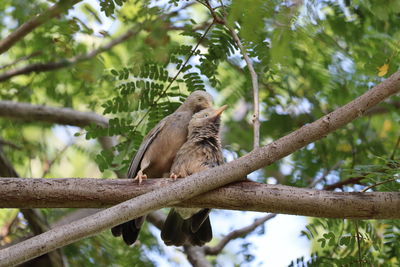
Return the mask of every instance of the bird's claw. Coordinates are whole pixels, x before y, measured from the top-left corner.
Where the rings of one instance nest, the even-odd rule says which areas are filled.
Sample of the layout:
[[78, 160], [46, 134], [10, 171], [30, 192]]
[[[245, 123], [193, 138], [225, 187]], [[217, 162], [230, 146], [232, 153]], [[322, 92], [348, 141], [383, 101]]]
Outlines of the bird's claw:
[[134, 177], [133, 181], [139, 180], [138, 181], [139, 186], [141, 184], [143, 180], [147, 179], [147, 175], [145, 173], [144, 175], [142, 171], [139, 171], [135, 178]]
[[173, 181], [176, 181], [178, 177], [179, 179], [181, 176], [174, 173], [171, 173], [170, 176], [171, 179], [172, 177]]

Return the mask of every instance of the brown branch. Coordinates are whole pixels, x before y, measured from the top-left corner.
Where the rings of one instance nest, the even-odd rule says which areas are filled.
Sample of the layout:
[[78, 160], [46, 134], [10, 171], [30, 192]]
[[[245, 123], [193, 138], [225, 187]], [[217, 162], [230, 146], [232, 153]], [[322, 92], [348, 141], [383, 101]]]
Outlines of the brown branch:
[[343, 186], [347, 185], [358, 184], [362, 184], [360, 181], [363, 179], [365, 179], [365, 177], [352, 177], [345, 180], [337, 182], [336, 183], [324, 186], [323, 190], [327, 190], [329, 191], [333, 190], [337, 188], [343, 188]]
[[[9, 101], [0, 101], [0, 117], [5, 117], [19, 119], [31, 122], [36, 122], [40, 121], [50, 123], [55, 123], [63, 125], [69, 125], [81, 127], [87, 126], [93, 123], [102, 127], [108, 127], [108, 119], [93, 112], [85, 112], [79, 111], [69, 108], [52, 107], [40, 105], [34, 105], [29, 103], [25, 103]], [[100, 138], [99, 141], [104, 149], [109, 149], [117, 143], [114, 137], [105, 136]], [[9, 177], [15, 175], [8, 175]]]
[[343, 160], [339, 160], [335, 165], [328, 169], [326, 169], [320, 178], [314, 180], [308, 187], [309, 188], [313, 188], [320, 182], [324, 180], [325, 180], [326, 176], [333, 170], [337, 169], [339, 167], [343, 164]]
[[12, 118], [21, 119], [25, 121], [30, 121], [34, 122], [41, 121], [60, 124], [65, 125], [70, 125], [82, 127], [82, 126], [86, 126], [92, 123], [105, 127], [108, 125], [108, 119], [102, 116], [92, 112], [84, 112], [78, 111], [68, 108], [64, 108], [52, 107], [40, 105], [35, 105], [27, 103], [23, 103], [10, 101], [0, 101], [0, 117], [7, 117]]
[[56, 16], [67, 10], [77, 3], [82, 0], [68, 0], [66, 1], [61, 1], [57, 4], [51, 7], [47, 10], [28, 21], [23, 24], [4, 39], [0, 41], [0, 54], [5, 52], [17, 42], [23, 38], [29, 33], [39, 26]]
[[242, 228], [233, 231], [226, 235], [216, 246], [212, 247], [205, 247], [205, 253], [208, 255], [218, 255], [229, 242], [233, 240], [241, 237], [245, 237], [245, 236], [253, 231], [258, 227], [263, 224], [267, 221], [275, 217], [278, 214], [269, 214], [265, 216], [257, 219], [252, 223], [252, 224]]
[[392, 109], [400, 109], [400, 101], [387, 101], [389, 102], [382, 103], [382, 105], [377, 106], [373, 107], [365, 112], [365, 116], [379, 115], [382, 114], [387, 113]]
[[0, 146], [8, 146], [14, 149], [18, 150], [22, 150], [22, 147], [21, 146], [9, 141], [7, 141], [5, 140], [0, 138]]
[[[328, 134], [345, 125], [360, 116], [368, 109], [394, 94], [400, 92], [400, 70], [380, 84], [369, 90], [361, 96], [312, 123], [310, 123], [270, 144], [256, 149], [244, 156], [228, 163], [189, 176], [185, 178], [129, 200], [88, 217], [54, 229], [13, 246], [0, 250], [0, 266], [16, 265], [35, 257], [39, 256], [53, 250], [130, 220], [154, 210], [188, 200], [196, 196], [241, 179], [246, 175], [262, 167], [267, 166], [309, 144], [323, 138]], [[277, 206], [293, 209], [293, 207], [287, 207], [288, 203], [299, 211], [315, 208], [315, 199], [326, 193], [357, 194], [357, 193], [331, 192], [316, 191], [316, 195], [310, 194], [306, 191], [304, 195], [298, 190], [312, 190], [310, 189], [289, 189], [290, 193], [287, 199], [283, 199]], [[357, 203], [356, 210], [364, 210], [366, 202], [376, 193], [359, 193], [363, 196], [353, 196], [353, 200], [346, 203], [351, 206]], [[399, 193], [385, 193], [387, 198], [386, 202], [392, 202], [392, 207], [386, 207], [394, 213], [400, 211], [399, 199]], [[343, 201], [336, 201], [332, 209], [343, 212], [348, 206], [342, 206]], [[331, 201], [328, 194], [321, 202], [326, 204]], [[269, 193], [268, 197], [273, 197], [280, 191], [276, 190]], [[382, 212], [381, 207], [377, 207], [374, 212]], [[299, 201], [304, 201], [307, 205], [299, 205]], [[237, 194], [231, 197], [237, 199]], [[362, 199], [366, 201], [356, 202]]]
[[[270, 185], [246, 181], [234, 183], [180, 203], [174, 202], [172, 206], [228, 209], [233, 210], [246, 210], [312, 216], [317, 217], [379, 219], [400, 218], [400, 192], [376, 192], [368, 193], [346, 192], [332, 192], [278, 185]], [[167, 178], [153, 179], [146, 180], [139, 186], [130, 179], [63, 178], [51, 178], [46, 179], [40, 178], [2, 178], [0, 182], [0, 208], [103, 208], [112, 206], [122, 202], [178, 183]]]
[[192, 246], [185, 245], [184, 247], [184, 251], [187, 256], [188, 261], [190, 262], [193, 267], [209, 267], [213, 266], [211, 264], [206, 258], [204, 247]]
[[24, 74], [28, 74], [32, 72], [42, 72], [51, 71], [70, 66], [78, 63], [84, 61], [88, 60], [96, 56], [101, 53], [109, 50], [116, 45], [121, 43], [135, 35], [140, 31], [140, 27], [136, 27], [135, 29], [131, 29], [127, 31], [123, 34], [117, 38], [111, 41], [107, 44], [96, 49], [86, 54], [79, 55], [71, 58], [53, 62], [43, 63], [37, 63], [29, 65], [19, 69], [10, 70], [10, 71], [0, 74], [0, 82], [7, 80], [15, 76]]
[[12, 66], [22, 61], [23, 61], [27, 60], [31, 58], [39, 55], [42, 54], [42, 51], [37, 51], [27, 56], [22, 56], [24, 57], [19, 58], [12, 62], [7, 64], [0, 67], [0, 70], [11, 67]]

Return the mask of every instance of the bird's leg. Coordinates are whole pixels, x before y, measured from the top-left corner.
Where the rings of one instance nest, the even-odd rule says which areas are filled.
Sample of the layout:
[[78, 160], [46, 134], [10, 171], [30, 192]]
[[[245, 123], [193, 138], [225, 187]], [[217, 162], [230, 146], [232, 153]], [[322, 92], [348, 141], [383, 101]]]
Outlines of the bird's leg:
[[170, 179], [171, 177], [175, 182], [177, 179], [178, 178], [182, 178], [182, 177], [179, 173], [178, 175], [172, 172], [170, 175]]
[[143, 173], [142, 169], [140, 169], [137, 174], [135, 178], [134, 177], [133, 181], [138, 180], [138, 183], [139, 185], [143, 182], [141, 181], [147, 179], [147, 175]]

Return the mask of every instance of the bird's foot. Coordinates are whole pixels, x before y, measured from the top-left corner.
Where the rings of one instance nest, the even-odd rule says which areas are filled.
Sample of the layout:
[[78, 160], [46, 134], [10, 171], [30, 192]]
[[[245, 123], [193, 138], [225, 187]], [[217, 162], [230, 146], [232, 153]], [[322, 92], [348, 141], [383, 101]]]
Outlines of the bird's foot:
[[174, 182], [175, 180], [176, 182], [177, 178], [181, 178], [181, 175], [178, 174], [178, 175], [174, 173], [171, 173], [170, 176], [170, 178], [172, 178]]
[[136, 176], [133, 180], [133, 181], [138, 180], [138, 184], [140, 185], [141, 184], [143, 180], [147, 179], [147, 175], [145, 174], [140, 170], [139, 171]]

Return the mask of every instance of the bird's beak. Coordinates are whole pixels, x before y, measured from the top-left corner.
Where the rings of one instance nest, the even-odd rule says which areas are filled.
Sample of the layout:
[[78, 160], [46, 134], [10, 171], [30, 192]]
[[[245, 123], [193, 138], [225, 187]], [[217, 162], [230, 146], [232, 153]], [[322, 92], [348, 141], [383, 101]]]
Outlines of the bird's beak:
[[226, 105], [223, 106], [215, 110], [213, 116], [211, 117], [219, 117], [222, 113], [228, 106]]

